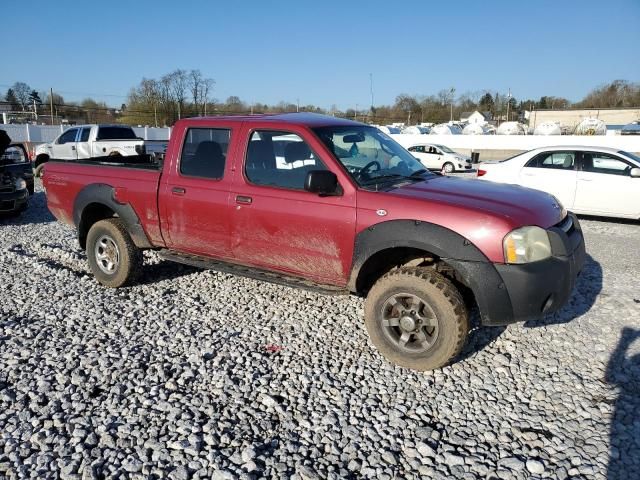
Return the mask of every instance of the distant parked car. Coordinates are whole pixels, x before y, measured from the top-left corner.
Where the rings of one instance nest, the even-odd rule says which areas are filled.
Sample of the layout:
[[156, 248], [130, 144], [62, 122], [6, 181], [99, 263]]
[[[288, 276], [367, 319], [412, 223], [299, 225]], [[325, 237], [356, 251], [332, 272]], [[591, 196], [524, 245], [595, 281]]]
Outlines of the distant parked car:
[[472, 163], [470, 157], [460, 154], [443, 145], [435, 144], [420, 143], [412, 145], [408, 149], [425, 167], [431, 170], [437, 170], [446, 173], [463, 172], [472, 170]]
[[606, 147], [573, 147], [560, 146], [535, 149], [497, 163], [483, 163], [479, 165], [478, 174], [481, 179], [521, 185], [550, 193], [557, 197], [567, 209], [580, 214], [640, 219], [640, 157], [624, 151]]
[[73, 127], [66, 130], [52, 142], [40, 145], [35, 149], [35, 176], [40, 176], [45, 163], [50, 159], [69, 160], [85, 159], [97, 157], [112, 156], [129, 156], [145, 154], [145, 141], [138, 137], [130, 126], [122, 125], [105, 125], [85, 125]]
[[3, 130], [0, 140], [0, 214], [13, 214], [21, 212], [27, 208], [29, 195], [33, 194], [34, 188], [33, 175], [28, 157], [26, 148], [21, 144], [10, 144], [10, 138]]

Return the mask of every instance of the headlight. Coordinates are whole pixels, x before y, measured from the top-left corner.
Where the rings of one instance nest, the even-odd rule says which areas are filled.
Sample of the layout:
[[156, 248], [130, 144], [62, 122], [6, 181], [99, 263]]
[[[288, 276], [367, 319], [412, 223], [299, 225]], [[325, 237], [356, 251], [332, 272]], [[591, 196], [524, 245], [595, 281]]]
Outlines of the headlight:
[[22, 178], [17, 178], [15, 181], [15, 186], [16, 190], [22, 190], [26, 188], [26, 181]]
[[503, 243], [505, 263], [514, 264], [521, 264], [534, 262], [551, 257], [551, 248], [547, 232], [542, 228], [535, 226], [526, 226], [514, 230], [505, 236]]

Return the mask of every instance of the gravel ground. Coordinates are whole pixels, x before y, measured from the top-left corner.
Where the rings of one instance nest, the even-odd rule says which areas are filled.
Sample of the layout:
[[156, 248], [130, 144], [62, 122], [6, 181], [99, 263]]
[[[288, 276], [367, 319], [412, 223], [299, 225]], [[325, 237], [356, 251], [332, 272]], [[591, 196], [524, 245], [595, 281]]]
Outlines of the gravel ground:
[[437, 372], [418, 373], [390, 365], [369, 344], [362, 321], [361, 299], [326, 296], [163, 262], [150, 253], [141, 285], [115, 291], [100, 287], [89, 274], [84, 252], [78, 248], [73, 230], [52, 220], [39, 187], [29, 211], [20, 218], [0, 221], [0, 477], [15, 478], [361, 478], [640, 478], [640, 364], [640, 292], [638, 288], [640, 224], [582, 219], [590, 258], [569, 305], [556, 314], [533, 323], [473, 331], [460, 361]]

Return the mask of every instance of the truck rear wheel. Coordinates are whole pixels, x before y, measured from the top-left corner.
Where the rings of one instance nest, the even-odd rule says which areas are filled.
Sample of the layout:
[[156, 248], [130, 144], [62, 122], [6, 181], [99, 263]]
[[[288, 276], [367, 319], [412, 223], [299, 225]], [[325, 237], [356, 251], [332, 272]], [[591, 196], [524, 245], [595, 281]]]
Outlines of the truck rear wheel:
[[398, 365], [420, 371], [436, 369], [447, 365], [458, 355], [466, 340], [468, 332], [468, 313], [460, 293], [448, 279], [435, 271], [427, 268], [408, 268], [404, 267], [391, 271], [378, 280], [370, 290], [365, 303], [365, 324], [373, 345], [390, 361]]
[[89, 265], [96, 279], [103, 285], [113, 288], [125, 286], [134, 282], [140, 274], [143, 262], [142, 251], [138, 249], [131, 239], [122, 221], [116, 217], [96, 222], [90, 229], [87, 236], [87, 245], [86, 249]]

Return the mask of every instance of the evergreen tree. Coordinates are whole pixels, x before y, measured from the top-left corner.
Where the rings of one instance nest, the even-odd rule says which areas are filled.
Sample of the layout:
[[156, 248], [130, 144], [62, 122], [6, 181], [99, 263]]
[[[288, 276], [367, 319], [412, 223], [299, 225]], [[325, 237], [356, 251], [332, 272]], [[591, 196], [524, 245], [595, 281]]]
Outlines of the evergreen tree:
[[18, 110], [20, 107], [18, 100], [12, 88], [8, 88], [5, 98], [5, 101], [9, 103], [10, 105], [11, 110]]

